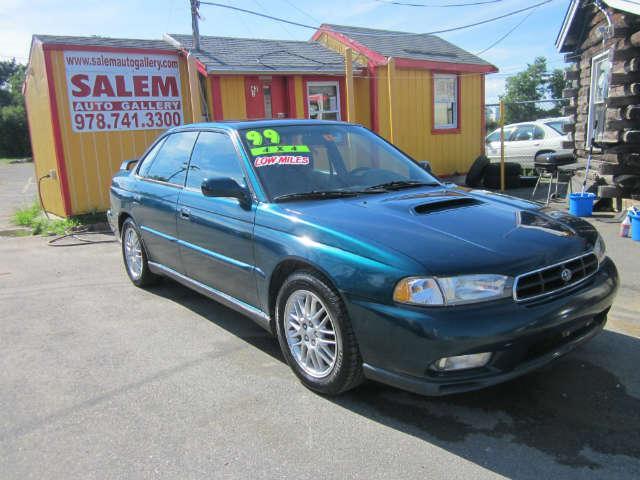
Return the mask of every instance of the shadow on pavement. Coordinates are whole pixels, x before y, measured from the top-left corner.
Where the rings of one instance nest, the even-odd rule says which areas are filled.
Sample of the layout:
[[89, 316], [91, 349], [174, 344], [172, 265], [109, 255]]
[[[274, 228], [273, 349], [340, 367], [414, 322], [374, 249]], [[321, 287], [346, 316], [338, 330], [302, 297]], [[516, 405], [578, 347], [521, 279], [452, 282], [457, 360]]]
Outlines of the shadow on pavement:
[[[640, 366], [640, 339], [606, 330], [591, 342], [541, 370], [504, 384], [479, 391], [443, 397], [423, 397], [371, 382], [341, 396], [327, 399], [338, 405], [376, 422], [422, 439], [503, 475], [519, 478], [530, 478], [540, 468], [553, 473], [554, 465], [538, 466], [532, 470], [527, 466], [536, 461], [521, 446], [532, 448], [549, 456], [556, 465], [597, 471], [603, 467], [601, 456], [627, 456], [634, 472], [640, 472], [640, 399], [629, 395], [614, 371], [608, 370], [597, 364], [602, 351], [613, 352], [607, 359], [606, 365]], [[175, 301], [280, 361], [284, 362], [276, 340], [250, 320], [175, 283], [168, 281], [151, 291], [165, 298]], [[297, 381], [291, 373], [291, 381]]]

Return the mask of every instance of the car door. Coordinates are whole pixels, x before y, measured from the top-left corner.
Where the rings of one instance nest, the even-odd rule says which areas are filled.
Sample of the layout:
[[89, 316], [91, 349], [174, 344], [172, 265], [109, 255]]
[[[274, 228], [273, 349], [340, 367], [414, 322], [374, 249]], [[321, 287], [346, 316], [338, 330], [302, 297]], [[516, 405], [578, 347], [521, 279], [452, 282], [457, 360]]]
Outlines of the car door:
[[136, 173], [136, 192], [131, 212], [140, 230], [148, 256], [150, 261], [162, 264], [178, 272], [183, 272], [177, 241], [177, 229], [176, 222], [178, 197], [183, 188], [190, 154], [198, 132], [179, 132], [167, 136], [158, 142], [145, 158]]
[[500, 137], [500, 129], [496, 130], [486, 137], [486, 142], [485, 140], [486, 148], [486, 155], [489, 159], [493, 160], [500, 159], [500, 150], [501, 146]]
[[178, 231], [181, 252], [186, 274], [191, 278], [253, 306], [258, 306], [253, 240], [254, 234], [255, 205], [244, 206], [235, 198], [204, 197], [201, 188], [203, 180], [210, 178], [232, 178], [242, 185], [247, 184], [238, 151], [230, 136], [224, 132], [202, 131], [197, 140], [192, 154], [185, 188], [179, 197]]
[[[500, 130], [499, 128], [486, 137], [486, 156], [493, 161], [500, 160], [501, 156], [501, 151]], [[508, 160], [509, 154], [509, 139], [515, 128], [511, 126], [504, 126], [505, 152], [505, 159]]]
[[509, 151], [509, 160], [521, 163], [528, 162], [532, 162], [536, 153], [539, 149], [542, 141], [538, 138], [540, 131], [537, 132], [535, 124], [524, 124], [522, 125], [518, 125], [510, 138], [508, 151]]

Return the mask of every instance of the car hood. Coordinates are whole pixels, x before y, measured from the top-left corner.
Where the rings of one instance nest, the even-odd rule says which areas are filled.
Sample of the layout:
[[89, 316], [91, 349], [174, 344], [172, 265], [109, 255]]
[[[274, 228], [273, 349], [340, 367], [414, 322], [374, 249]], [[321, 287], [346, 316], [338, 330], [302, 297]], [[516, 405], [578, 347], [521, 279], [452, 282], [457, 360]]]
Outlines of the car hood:
[[460, 189], [436, 187], [343, 199], [292, 202], [279, 205], [297, 225], [316, 226], [322, 234], [318, 241], [331, 244], [331, 236], [325, 232], [336, 232], [335, 238], [351, 237], [359, 244], [367, 242], [381, 249], [402, 254], [423, 265], [428, 272], [435, 275], [474, 273], [497, 273], [513, 275], [582, 254], [591, 249], [597, 237], [595, 229], [588, 223], [570, 215], [541, 208], [538, 204], [484, 191], [467, 192]]

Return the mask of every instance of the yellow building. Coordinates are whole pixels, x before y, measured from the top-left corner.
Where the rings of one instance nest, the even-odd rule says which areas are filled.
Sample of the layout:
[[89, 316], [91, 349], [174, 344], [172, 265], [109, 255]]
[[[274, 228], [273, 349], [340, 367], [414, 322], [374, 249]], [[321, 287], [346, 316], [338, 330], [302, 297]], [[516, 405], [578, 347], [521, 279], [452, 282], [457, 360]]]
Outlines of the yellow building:
[[[114, 39], [99, 37], [67, 37], [34, 35], [24, 89], [35, 165], [45, 209], [63, 217], [108, 209], [110, 178], [124, 160], [140, 157], [155, 137], [167, 128], [190, 122], [267, 118], [301, 118], [347, 120], [348, 105], [353, 105], [349, 118], [381, 134], [417, 160], [429, 160], [437, 174], [464, 172], [484, 148], [484, 74], [497, 71], [492, 65], [437, 37], [323, 24], [310, 41], [281, 41], [202, 36], [198, 52], [191, 49], [192, 37], [184, 35], [166, 35], [163, 40]], [[353, 53], [353, 88], [350, 94], [345, 59], [347, 49]]]

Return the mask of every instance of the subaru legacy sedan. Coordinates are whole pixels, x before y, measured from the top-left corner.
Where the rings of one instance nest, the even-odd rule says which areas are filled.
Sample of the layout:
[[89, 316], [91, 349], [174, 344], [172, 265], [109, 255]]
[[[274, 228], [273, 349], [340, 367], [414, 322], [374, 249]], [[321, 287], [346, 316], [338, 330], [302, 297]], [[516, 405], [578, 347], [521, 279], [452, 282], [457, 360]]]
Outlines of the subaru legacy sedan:
[[404, 153], [362, 126], [332, 121], [274, 120], [245, 122], [195, 124], [172, 129], [161, 135], [138, 161], [126, 162], [112, 180], [109, 219], [121, 242], [125, 269], [133, 284], [143, 288], [166, 276], [251, 318], [277, 337], [285, 360], [304, 385], [322, 394], [338, 394], [354, 387], [367, 378], [426, 395], [440, 395], [476, 389], [517, 377], [561, 356], [602, 330], [618, 286], [617, 268], [606, 255], [603, 240], [590, 224], [566, 213], [548, 210], [538, 204], [484, 191], [467, 191], [437, 179]]

